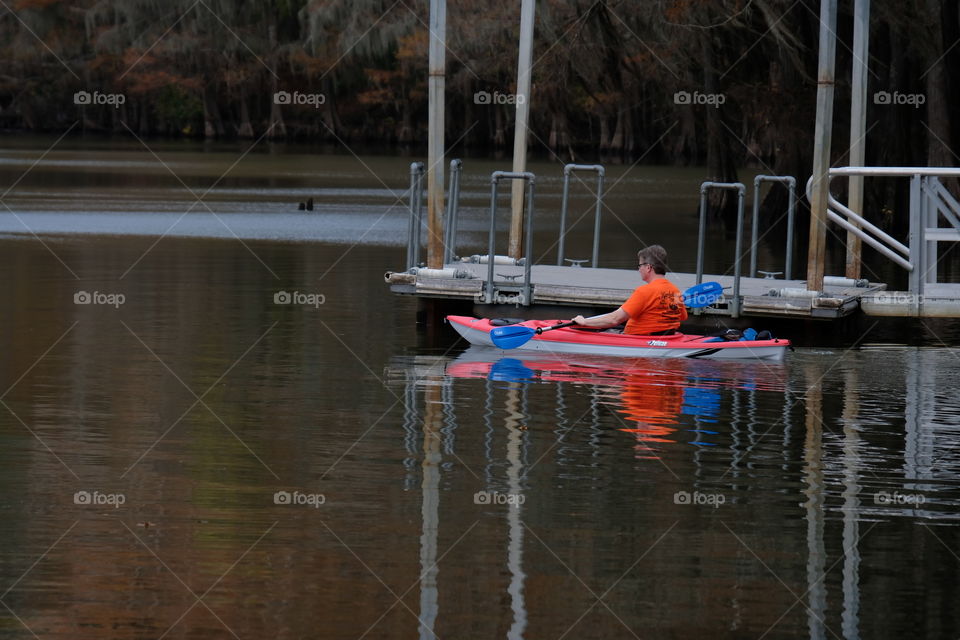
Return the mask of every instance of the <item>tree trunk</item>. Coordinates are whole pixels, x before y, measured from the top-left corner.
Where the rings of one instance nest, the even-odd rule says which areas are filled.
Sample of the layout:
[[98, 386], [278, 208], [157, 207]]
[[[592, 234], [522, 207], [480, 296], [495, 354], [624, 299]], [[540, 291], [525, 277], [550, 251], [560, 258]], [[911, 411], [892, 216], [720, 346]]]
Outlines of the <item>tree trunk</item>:
[[[724, 123], [721, 109], [724, 107], [707, 104], [702, 106], [706, 111], [707, 163], [709, 180], [717, 182], [737, 182], [737, 174], [730, 148], [730, 130]], [[737, 204], [737, 195], [733, 190], [711, 190], [708, 199], [708, 208], [712, 215], [721, 217], [729, 223], [736, 220]], [[704, 85], [704, 93], [708, 95], [718, 94], [713, 45], [709, 34], [703, 34], [700, 39], [703, 53]]]
[[[254, 137], [254, 132], [250, 120], [245, 87], [241, 87], [240, 96], [240, 124], [237, 133], [238, 137], [250, 139]], [[271, 104], [274, 102], [271, 95]], [[273, 103], [274, 108], [278, 106]]]
[[138, 109], [139, 121], [138, 128], [142, 136], [150, 135], [149, 112], [148, 104], [146, 100], [140, 100], [138, 103]]
[[495, 129], [493, 139], [495, 147], [500, 148], [505, 147], [506, 143], [505, 125], [502, 110], [499, 106], [493, 104], [490, 108], [494, 109], [495, 121]]
[[632, 110], [628, 108], [623, 111], [624, 124], [623, 141], [624, 146], [623, 148], [625, 156], [632, 159], [635, 148], [634, 130], [633, 119], [633, 114]]
[[413, 118], [411, 102], [408, 99], [401, 101], [401, 123], [399, 129], [396, 133], [399, 144], [404, 145], [410, 145], [414, 140], [413, 127], [412, 122]]
[[202, 100], [204, 115], [204, 134], [207, 139], [223, 137], [224, 133], [224, 128], [215, 94], [211, 86], [208, 83], [204, 88], [202, 94]]
[[324, 134], [324, 138], [331, 139], [335, 139], [335, 137], [342, 128], [342, 124], [337, 113], [333, 80], [328, 74], [322, 81], [322, 88], [325, 98], [323, 114]]
[[936, 56], [933, 65], [929, 67], [926, 77], [927, 135], [927, 166], [938, 167], [945, 167], [953, 165], [950, 147], [951, 133], [950, 118], [948, 104], [946, 66], [943, 49], [944, 40], [941, 28], [942, 0], [926, 0], [930, 23], [930, 30], [929, 34], [933, 48], [931, 55]]
[[[277, 67], [277, 57], [275, 53], [271, 57], [270, 68], [271, 66], [271, 72], [270, 121], [268, 126], [267, 137], [271, 139], [287, 138], [287, 131], [280, 107], [273, 97], [279, 90]], [[268, 32], [272, 52], [277, 50], [277, 45], [276, 24], [270, 24]], [[242, 110], [246, 111], [246, 102], [244, 101], [242, 105]], [[250, 131], [251, 137], [253, 133], [252, 128]], [[271, 13], [271, 22], [273, 19], [273, 14]], [[249, 121], [247, 125], [249, 128]]]
[[621, 158], [624, 147], [624, 110], [622, 107], [617, 109], [615, 129], [610, 142], [610, 150]]
[[605, 114], [601, 113], [599, 117], [600, 123], [599, 149], [602, 154], [610, 148], [610, 134], [608, 122]]
[[675, 105], [679, 112], [679, 134], [673, 137], [673, 142], [669, 145], [670, 153], [674, 165], [684, 166], [700, 162], [701, 153], [699, 148], [696, 121], [692, 107], [688, 105]]

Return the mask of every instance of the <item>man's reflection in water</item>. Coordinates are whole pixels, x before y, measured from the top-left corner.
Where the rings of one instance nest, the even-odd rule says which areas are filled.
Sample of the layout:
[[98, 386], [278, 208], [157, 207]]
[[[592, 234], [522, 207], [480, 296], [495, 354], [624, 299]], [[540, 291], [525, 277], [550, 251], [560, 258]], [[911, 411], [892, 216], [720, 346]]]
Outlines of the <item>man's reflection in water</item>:
[[643, 459], [658, 459], [658, 444], [678, 442], [675, 432], [681, 429], [695, 434], [691, 443], [700, 446], [716, 446], [710, 437], [717, 435], [716, 431], [702, 428], [705, 424], [716, 423], [720, 412], [722, 381], [710, 376], [692, 375], [685, 362], [669, 363], [657, 370], [635, 371], [624, 377], [619, 397], [621, 406], [618, 411], [630, 425], [619, 430], [635, 435], [637, 457]]
[[620, 397], [623, 406], [617, 411], [624, 416], [630, 427], [624, 427], [619, 430], [635, 434], [637, 458], [644, 459], [659, 459], [656, 444], [675, 442], [670, 436], [677, 430], [678, 418], [684, 403], [684, 386], [687, 378], [679, 371], [658, 371], [656, 372], [640, 372], [629, 375], [624, 379]]

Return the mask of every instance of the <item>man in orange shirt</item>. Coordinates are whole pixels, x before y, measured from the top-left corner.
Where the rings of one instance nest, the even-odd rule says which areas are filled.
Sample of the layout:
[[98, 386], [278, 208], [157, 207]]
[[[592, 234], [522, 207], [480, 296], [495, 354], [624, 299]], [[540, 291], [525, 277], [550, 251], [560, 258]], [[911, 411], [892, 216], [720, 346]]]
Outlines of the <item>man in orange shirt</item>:
[[579, 325], [596, 328], [605, 328], [619, 325], [626, 321], [625, 334], [646, 335], [668, 335], [676, 332], [682, 322], [688, 317], [681, 293], [670, 281], [665, 278], [667, 253], [665, 249], [659, 245], [653, 245], [638, 251], [639, 271], [645, 284], [639, 286], [621, 307], [610, 313], [590, 318], [579, 315], [572, 319]]

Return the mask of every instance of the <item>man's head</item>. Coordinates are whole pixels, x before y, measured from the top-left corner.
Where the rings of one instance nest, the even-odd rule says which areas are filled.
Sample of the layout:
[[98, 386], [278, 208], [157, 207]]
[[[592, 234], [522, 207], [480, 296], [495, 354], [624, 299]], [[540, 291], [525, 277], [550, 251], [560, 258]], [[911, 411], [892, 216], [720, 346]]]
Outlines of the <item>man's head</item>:
[[656, 274], [661, 276], [666, 274], [667, 266], [667, 254], [665, 249], [659, 245], [652, 245], [638, 251], [638, 256], [639, 268], [643, 277], [645, 269], [650, 269]]

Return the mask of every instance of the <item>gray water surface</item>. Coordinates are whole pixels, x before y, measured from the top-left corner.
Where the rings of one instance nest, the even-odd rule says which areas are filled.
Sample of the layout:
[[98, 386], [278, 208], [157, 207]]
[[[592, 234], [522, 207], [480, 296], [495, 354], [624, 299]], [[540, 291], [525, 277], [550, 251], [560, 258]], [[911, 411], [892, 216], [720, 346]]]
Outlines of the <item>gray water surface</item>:
[[[468, 348], [449, 331], [431, 337], [416, 328], [416, 303], [389, 294], [381, 273], [404, 262], [400, 243], [356, 243], [371, 217], [390, 208], [380, 185], [340, 167], [377, 194], [332, 193], [323, 206], [341, 207], [345, 244], [283, 227], [297, 242], [136, 234], [18, 234], [1, 240], [0, 325], [0, 636], [12, 638], [832, 638], [956, 638], [960, 632], [957, 610], [960, 503], [960, 403], [955, 392], [960, 356], [948, 348], [798, 349], [782, 364], [546, 357]], [[63, 211], [39, 203], [30, 224], [48, 215], [111, 217], [136, 227], [109, 198], [125, 198], [143, 219], [190, 199], [169, 184], [154, 192], [106, 185], [87, 198], [79, 174], [52, 180], [49, 192], [90, 205]], [[5, 201], [22, 216], [49, 194], [32, 172]], [[217, 204], [257, 200], [234, 184]], [[121, 166], [90, 172], [104, 182], [124, 183]], [[208, 186], [217, 173], [192, 155], [203, 170]]]

